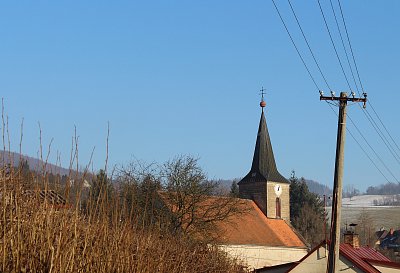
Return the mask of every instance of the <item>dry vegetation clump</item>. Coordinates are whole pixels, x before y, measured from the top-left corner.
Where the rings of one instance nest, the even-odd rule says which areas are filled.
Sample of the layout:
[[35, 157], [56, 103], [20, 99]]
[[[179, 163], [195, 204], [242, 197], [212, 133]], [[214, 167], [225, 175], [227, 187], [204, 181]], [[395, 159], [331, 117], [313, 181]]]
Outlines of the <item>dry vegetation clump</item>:
[[0, 272], [170, 272], [244, 272], [243, 268], [221, 251], [200, 242], [194, 241], [187, 237], [174, 235], [165, 230], [150, 228], [140, 228], [133, 222], [119, 214], [118, 210], [112, 209], [118, 200], [98, 202], [92, 202], [93, 209], [80, 210], [79, 200], [72, 206], [59, 207], [39, 198], [27, 198], [24, 194], [24, 187], [15, 179], [11, 181], [9, 176], [3, 174], [0, 178], [0, 207], [2, 223], [0, 227]]

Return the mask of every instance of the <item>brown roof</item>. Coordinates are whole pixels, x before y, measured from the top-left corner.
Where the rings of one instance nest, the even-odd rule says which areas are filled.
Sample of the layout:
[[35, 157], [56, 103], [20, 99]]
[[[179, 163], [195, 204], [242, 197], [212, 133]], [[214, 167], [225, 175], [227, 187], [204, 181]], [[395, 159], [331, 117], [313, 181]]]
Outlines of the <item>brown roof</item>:
[[228, 244], [238, 244], [255, 245], [272, 246], [295, 247], [306, 248], [305, 244], [290, 225], [285, 220], [277, 219], [267, 218], [252, 200], [247, 200], [243, 199], [240, 205], [245, 209], [246, 213], [236, 214], [230, 217], [225, 221], [217, 223], [217, 227], [219, 230], [220, 236], [217, 240], [218, 242]]

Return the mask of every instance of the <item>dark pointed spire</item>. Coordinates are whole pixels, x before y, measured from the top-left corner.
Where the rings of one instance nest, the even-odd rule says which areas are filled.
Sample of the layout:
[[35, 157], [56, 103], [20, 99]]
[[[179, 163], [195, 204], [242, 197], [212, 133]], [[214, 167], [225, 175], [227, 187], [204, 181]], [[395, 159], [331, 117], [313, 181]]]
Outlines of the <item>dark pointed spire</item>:
[[260, 103], [262, 110], [254, 153], [252, 165], [250, 172], [239, 183], [254, 182], [271, 181], [275, 182], [288, 183], [287, 179], [282, 176], [277, 169], [274, 157], [273, 151], [269, 134], [264, 113], [263, 108], [267, 105], [263, 99]]

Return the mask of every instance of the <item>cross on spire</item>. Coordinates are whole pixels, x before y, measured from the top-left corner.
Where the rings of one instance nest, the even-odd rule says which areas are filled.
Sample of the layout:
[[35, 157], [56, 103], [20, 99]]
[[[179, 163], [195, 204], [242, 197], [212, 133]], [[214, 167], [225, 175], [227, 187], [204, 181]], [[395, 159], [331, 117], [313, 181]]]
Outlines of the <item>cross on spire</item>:
[[260, 91], [261, 99], [263, 102], [264, 100], [264, 95], [267, 93], [265, 91], [267, 90], [262, 87]]
[[264, 96], [266, 93], [265, 91], [267, 90], [262, 87], [260, 91], [261, 99], [260, 106], [262, 109], [263, 112], [263, 108], [266, 106], [266, 102], [264, 100]]

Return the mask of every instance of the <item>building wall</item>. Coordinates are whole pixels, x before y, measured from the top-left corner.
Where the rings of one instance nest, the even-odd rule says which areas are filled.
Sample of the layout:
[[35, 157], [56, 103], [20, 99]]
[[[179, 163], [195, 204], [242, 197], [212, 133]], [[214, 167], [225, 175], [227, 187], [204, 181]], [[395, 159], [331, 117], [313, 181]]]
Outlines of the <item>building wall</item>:
[[[327, 261], [328, 257], [328, 252], [325, 247], [321, 247], [312, 253], [304, 260], [289, 272], [294, 273], [302, 273], [306, 272], [311, 273], [317, 273], [326, 272]], [[362, 273], [362, 271], [356, 267], [354, 267], [352, 263], [348, 260], [342, 256], [340, 256], [338, 269], [337, 272], [344, 272], [348, 273], [353, 272]]]
[[281, 218], [290, 222], [290, 209], [289, 188], [289, 184], [278, 183], [269, 181], [267, 183], [267, 217], [274, 218], [276, 218], [276, 200], [277, 196], [274, 189], [276, 185], [280, 185], [282, 188], [282, 192], [280, 196], [279, 196], [281, 204]]
[[307, 254], [307, 248], [274, 247], [263, 246], [249, 245], [219, 245], [220, 248], [228, 253], [231, 257], [239, 259], [243, 261], [252, 269], [262, 268], [262, 267], [282, 264], [297, 261], [299, 260]]

